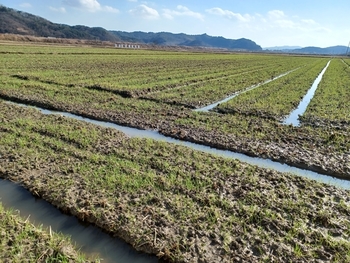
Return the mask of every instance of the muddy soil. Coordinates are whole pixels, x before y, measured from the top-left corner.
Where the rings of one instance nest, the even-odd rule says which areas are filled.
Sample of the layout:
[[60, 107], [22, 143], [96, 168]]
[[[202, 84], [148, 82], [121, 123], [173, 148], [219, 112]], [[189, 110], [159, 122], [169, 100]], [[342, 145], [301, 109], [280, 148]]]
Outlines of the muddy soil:
[[[41, 131], [47, 128], [33, 124], [41, 119], [56, 120], [57, 130], [64, 130], [75, 125], [85, 130], [93, 131], [95, 126], [57, 116], [44, 116], [32, 110], [11, 105], [2, 107], [6, 114], [2, 113], [1, 120], [7, 126], [0, 130], [2, 138], [18, 137], [17, 148], [7, 147], [12, 142], [4, 141], [0, 146], [0, 177], [21, 183], [34, 194], [45, 199], [67, 213], [75, 215], [81, 220], [95, 224], [113, 235], [120, 237], [140, 251], [157, 255], [160, 259], [169, 262], [335, 262], [348, 262], [350, 258], [350, 192], [303, 178], [253, 166], [244, 163], [194, 151], [185, 147], [166, 144], [143, 139], [131, 139], [109, 129], [98, 127], [98, 139], [89, 138], [89, 133], [83, 135], [95, 143], [85, 146], [80, 143], [80, 137], [74, 140], [58, 134]], [[132, 166], [124, 167], [128, 175], [134, 178], [148, 178], [146, 186], [138, 188], [116, 184], [101, 187], [96, 180], [104, 177], [103, 171], [121, 164], [107, 162], [115, 155], [125, 163], [134, 162]], [[31, 118], [31, 127], [22, 124], [18, 116]], [[89, 179], [96, 171], [102, 172], [93, 180]], [[41, 140], [32, 140], [37, 137], [36, 133], [40, 135]], [[30, 117], [34, 113], [36, 118]], [[59, 144], [52, 144], [58, 140]]]
[[198, 128], [194, 128], [188, 129], [187, 127], [171, 125], [159, 131], [164, 135], [186, 141], [207, 145], [215, 148], [229, 150], [245, 154], [249, 156], [258, 157], [269, 159], [290, 165], [296, 167], [343, 179], [350, 179], [350, 153], [340, 153], [332, 152], [328, 147], [320, 147], [311, 149], [307, 149], [296, 141], [292, 142], [287, 140], [278, 142], [270, 141], [265, 142], [260, 140], [238, 137], [218, 132], [219, 131], [212, 132]]
[[344, 121], [331, 120], [318, 118], [312, 117], [306, 117], [302, 116], [300, 117], [301, 121], [301, 124], [305, 126], [318, 127], [330, 127], [336, 130], [339, 130], [350, 131], [350, 122], [343, 120]]
[[[42, 100], [19, 94], [7, 94], [1, 90], [0, 95], [1, 98], [36, 106], [52, 110], [64, 111], [86, 117], [99, 120], [106, 121], [135, 128], [158, 130], [163, 134], [178, 139], [193, 142], [221, 149], [225, 149], [246, 154], [250, 156], [259, 157], [273, 160], [293, 166], [344, 179], [350, 179], [350, 149], [340, 152], [322, 143], [317, 143], [317, 138], [313, 138], [309, 136], [301, 136], [297, 130], [285, 137], [274, 134], [280, 132], [284, 133], [282, 127], [278, 127], [273, 131], [265, 131], [261, 128], [261, 132], [271, 133], [270, 138], [263, 140], [242, 134], [238, 136], [228, 134], [216, 129], [211, 131], [203, 128], [186, 125], [177, 125], [175, 122], [180, 119], [187, 118], [191, 118], [191, 113], [187, 108], [169, 107], [151, 112], [137, 111], [133, 112], [125, 111], [113, 111], [98, 109], [89, 106], [81, 105], [71, 105]], [[255, 129], [262, 124], [258, 123], [252, 127]]]
[[[158, 193], [150, 200], [143, 202], [144, 197], [154, 192], [154, 189], [145, 189], [131, 193], [121, 191], [116, 185], [116, 192], [111, 192], [90, 188], [82, 174], [60, 172], [60, 167], [71, 166], [72, 162], [79, 166], [79, 159], [72, 159], [51, 163], [31, 162], [32, 169], [18, 169], [17, 163], [22, 163], [20, 156], [7, 156], [2, 154], [0, 176], [23, 184], [34, 194], [49, 201], [60, 209], [77, 217], [81, 220], [95, 224], [113, 235], [120, 237], [140, 251], [157, 255], [164, 262], [261, 262], [265, 260], [277, 262], [345, 262], [350, 248], [348, 231], [350, 212], [350, 192], [333, 187], [312, 183], [302, 178], [280, 174], [264, 169], [254, 169], [254, 175], [259, 181], [255, 183], [245, 175], [227, 178], [216, 173], [211, 188], [198, 191], [190, 191], [180, 186]], [[172, 220], [167, 216], [181, 213], [172, 201], [179, 194], [195, 202], [198, 210], [204, 213], [211, 211], [214, 221], [210, 222], [204, 214], [193, 212], [195, 219], [187, 218], [180, 220]], [[74, 181], [74, 185], [67, 187], [65, 183], [58, 183], [56, 179], [65, 177]], [[182, 164], [174, 162], [174, 167]]]

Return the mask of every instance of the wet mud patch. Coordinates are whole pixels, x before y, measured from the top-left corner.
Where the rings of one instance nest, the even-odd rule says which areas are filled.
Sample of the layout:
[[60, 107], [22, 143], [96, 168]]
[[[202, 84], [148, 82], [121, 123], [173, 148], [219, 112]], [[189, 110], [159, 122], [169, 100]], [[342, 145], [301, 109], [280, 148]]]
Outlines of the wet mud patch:
[[300, 116], [299, 118], [302, 126], [320, 127], [329, 128], [329, 127], [336, 130], [343, 130], [349, 132], [350, 132], [350, 121], [342, 120], [336, 121], [338, 120], [331, 120], [323, 118], [312, 116]]
[[[321, 141], [314, 135], [309, 137], [307, 129], [305, 131], [293, 130], [289, 127], [284, 128], [280, 125], [275, 123], [271, 125], [267, 120], [260, 119], [254, 123], [254, 117], [249, 122], [249, 130], [244, 130], [241, 134], [233, 135], [225, 133], [217, 129], [209, 129], [193, 127], [193, 125], [178, 125], [174, 123], [181, 119], [191, 121], [194, 115], [184, 108], [148, 113], [142, 112], [138, 113], [109, 111], [91, 108], [89, 110], [82, 106], [77, 106], [73, 109], [72, 106], [59, 104], [54, 106], [45, 106], [57, 110], [66, 110], [84, 117], [105, 121], [110, 121], [122, 125], [144, 129], [158, 129], [160, 133], [173, 138], [205, 145], [216, 148], [229, 150], [255, 157], [259, 157], [276, 161], [300, 168], [309, 170], [343, 179], [348, 179], [350, 174], [348, 146], [342, 143], [346, 137], [346, 133], [333, 131], [332, 132], [324, 131], [323, 133], [329, 134], [340, 133], [335, 137], [339, 138], [340, 142], [333, 146], [331, 137], [326, 141]], [[265, 140], [253, 138], [250, 133], [264, 134], [268, 132]], [[30, 103], [39, 106], [46, 103], [38, 103], [37, 101], [29, 99]], [[273, 132], [266, 130], [271, 128], [276, 130]], [[336, 145], [342, 149], [334, 150]], [[24, 100], [17, 98], [13, 99], [22, 101]], [[206, 118], [212, 118], [215, 120], [211, 115]], [[264, 120], [268, 128], [264, 128], [265, 124]], [[203, 126], [208, 126], [205, 122]]]
[[276, 142], [273, 141], [265, 142], [247, 138], [225, 134], [218, 131], [212, 132], [204, 129], [196, 128], [190, 128], [180, 125], [172, 125], [159, 131], [160, 133], [180, 140], [207, 145], [214, 148], [228, 150], [245, 154], [252, 157], [260, 157], [264, 159], [268, 159], [287, 164], [292, 166], [343, 179], [350, 179], [350, 155], [346, 153], [333, 153], [326, 147], [316, 150], [308, 150], [303, 146], [289, 142], [288, 140]]
[[[2, 131], [0, 150], [0, 173], [2, 177], [21, 183], [32, 192], [82, 220], [92, 223], [125, 240], [138, 250], [157, 255], [161, 259], [173, 262], [215, 262], [219, 258], [222, 262], [243, 261], [258, 262], [262, 260], [277, 261], [297, 261], [301, 258], [310, 261], [325, 258], [337, 262], [346, 262], [350, 248], [348, 232], [350, 209], [349, 191], [344, 190], [292, 175], [250, 165], [237, 161], [195, 151], [185, 147], [146, 139], [122, 138], [117, 147], [110, 146], [109, 150], [96, 151], [91, 147], [80, 148], [76, 140], [62, 140], [50, 133], [42, 133], [27, 126], [39, 122], [35, 118], [25, 121], [12, 118], [6, 124], [7, 130]], [[74, 122], [63, 119], [57, 124], [58, 134]], [[86, 125], [91, 131], [91, 141], [95, 141], [93, 127]], [[105, 140], [117, 135], [106, 132]], [[57, 146], [54, 150], [47, 147], [47, 143]], [[19, 129], [14, 136], [12, 129]], [[7, 119], [6, 114], [2, 114], [1, 118]], [[75, 121], [82, 126], [86, 124]], [[47, 116], [43, 119], [55, 118]]]

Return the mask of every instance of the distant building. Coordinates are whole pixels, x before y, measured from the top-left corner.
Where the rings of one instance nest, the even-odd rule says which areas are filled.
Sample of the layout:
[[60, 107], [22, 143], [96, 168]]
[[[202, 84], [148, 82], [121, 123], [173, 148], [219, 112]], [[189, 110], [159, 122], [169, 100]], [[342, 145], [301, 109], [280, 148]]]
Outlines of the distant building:
[[116, 43], [115, 46], [115, 48], [125, 48], [134, 49], [138, 49], [142, 46], [139, 45], [133, 44], [120, 43]]

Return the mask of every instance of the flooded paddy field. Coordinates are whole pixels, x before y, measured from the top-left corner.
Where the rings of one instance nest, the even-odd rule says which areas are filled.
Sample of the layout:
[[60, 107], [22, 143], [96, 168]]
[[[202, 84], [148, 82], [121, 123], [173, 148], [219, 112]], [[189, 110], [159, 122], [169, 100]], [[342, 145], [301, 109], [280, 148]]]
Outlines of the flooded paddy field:
[[[63, 211], [123, 239], [137, 250], [156, 255], [159, 259], [172, 262], [216, 262], [219, 258], [222, 262], [301, 261], [324, 261], [349, 262], [349, 223], [350, 205], [349, 192], [340, 185], [333, 186], [290, 173], [286, 173], [218, 155], [192, 149], [186, 146], [145, 138], [135, 138], [113, 129], [58, 115], [46, 115], [35, 109], [13, 105], [0, 101], [0, 177], [20, 183], [35, 195], [46, 200]], [[345, 123], [340, 127], [328, 124], [317, 125], [303, 120], [301, 126], [283, 125], [278, 118], [268, 118], [261, 114], [195, 112], [191, 108], [213, 103], [253, 85], [257, 85], [291, 70], [329, 61], [318, 57], [292, 57], [246, 54], [212, 54], [141, 51], [134, 53], [127, 51], [90, 49], [84, 54], [72, 48], [39, 50], [1, 46], [1, 55], [0, 98], [7, 100], [75, 114], [97, 120], [153, 131], [173, 138], [271, 160], [345, 179], [350, 177], [349, 126]], [[272, 83], [283, 80], [287, 75], [255, 88], [254, 92], [269, 88]], [[310, 87], [310, 81], [305, 81], [303, 92], [299, 91], [300, 100]], [[255, 81], [244, 73], [251, 69], [258, 74]], [[66, 59], [70, 53], [75, 53], [74, 60]], [[321, 82], [329, 80], [326, 70]], [[163, 94], [171, 94], [171, 99], [164, 99]], [[340, 115], [335, 120], [344, 118]]]

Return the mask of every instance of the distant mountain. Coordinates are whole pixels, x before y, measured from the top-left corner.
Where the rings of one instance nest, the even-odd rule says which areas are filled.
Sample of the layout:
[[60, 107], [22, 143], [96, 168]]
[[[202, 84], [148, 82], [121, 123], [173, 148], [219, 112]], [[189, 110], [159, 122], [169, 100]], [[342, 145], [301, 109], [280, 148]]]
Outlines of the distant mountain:
[[276, 46], [274, 47], [266, 47], [262, 49], [265, 50], [278, 51], [282, 51], [280, 50], [284, 51], [298, 49], [303, 48], [300, 46]]
[[25, 12], [17, 11], [13, 9], [5, 7], [0, 5], [0, 33], [8, 33], [26, 35], [30, 35], [42, 37], [70, 38], [95, 40], [97, 39], [103, 41], [116, 41], [117, 39], [113, 34], [102, 28], [91, 28], [84, 26], [70, 26], [62, 24], [56, 24], [49, 21], [45, 19]]
[[333, 46], [324, 48], [316, 47], [306, 47], [298, 49], [290, 50], [289, 52], [295, 53], [306, 54], [316, 54], [335, 55], [342, 55], [346, 54], [348, 48], [346, 47], [348, 46]]
[[282, 47], [278, 47], [264, 48], [264, 51], [288, 53], [305, 54], [326, 55], [343, 55], [347, 53], [348, 47], [346, 46], [333, 46], [324, 48], [309, 46], [311, 47], [294, 48], [291, 46], [280, 46]]
[[241, 38], [236, 40], [228, 39], [221, 37], [216, 37], [210, 36], [206, 34], [198, 35], [176, 34], [165, 32], [156, 33], [134, 32], [130, 33], [121, 31], [110, 31], [118, 38], [132, 42], [136, 42], [148, 44], [152, 44], [170, 46], [182, 46], [199, 47], [219, 48], [233, 50], [239, 50], [260, 51], [263, 49], [254, 42], [248, 39]]
[[199, 35], [174, 34], [165, 32], [155, 33], [133, 32], [131, 33], [119, 31], [108, 31], [104, 28], [96, 27], [92, 28], [80, 25], [74, 26], [53, 23], [45, 19], [25, 12], [19, 11], [0, 5], [0, 33], [5, 33], [27, 35], [31, 35], [41, 37], [65, 38], [95, 40], [117, 42], [129, 42], [151, 44], [166, 46], [180, 46], [201, 47], [216, 48], [234, 50], [261, 51], [263, 49], [254, 42], [248, 39], [240, 39], [234, 40], [221, 37], [213, 37], [205, 34]]

